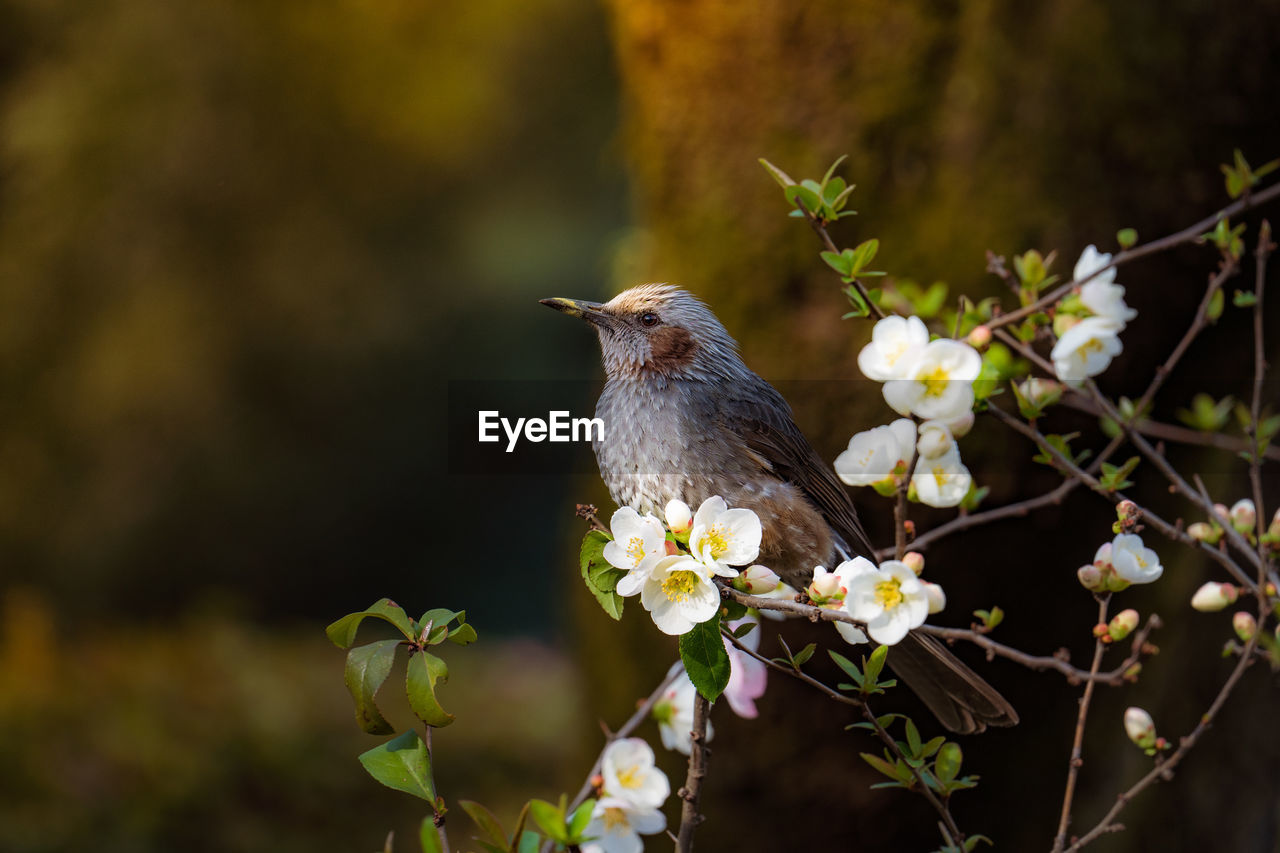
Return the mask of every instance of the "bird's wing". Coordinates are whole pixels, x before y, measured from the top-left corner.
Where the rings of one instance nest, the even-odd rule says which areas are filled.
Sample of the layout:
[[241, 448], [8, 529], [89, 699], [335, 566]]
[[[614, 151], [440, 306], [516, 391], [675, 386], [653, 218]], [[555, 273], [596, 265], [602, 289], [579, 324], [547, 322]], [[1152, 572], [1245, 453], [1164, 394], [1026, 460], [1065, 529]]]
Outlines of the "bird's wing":
[[715, 396], [716, 409], [709, 414], [720, 422], [722, 426], [742, 439], [748, 451], [764, 469], [777, 477], [798, 487], [822, 514], [847, 547], [859, 554], [870, 557], [874, 551], [859, 520], [852, 500], [827, 463], [822, 459], [792, 420], [790, 407], [774, 388], [757, 377], [757, 382], [731, 387]]

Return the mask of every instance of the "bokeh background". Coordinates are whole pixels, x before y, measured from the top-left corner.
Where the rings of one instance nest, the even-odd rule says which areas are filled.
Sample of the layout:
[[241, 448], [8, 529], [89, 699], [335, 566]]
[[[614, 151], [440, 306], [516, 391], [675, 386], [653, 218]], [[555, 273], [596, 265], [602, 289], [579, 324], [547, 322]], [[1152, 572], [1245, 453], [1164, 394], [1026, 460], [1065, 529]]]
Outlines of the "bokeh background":
[[[600, 743], [597, 719], [618, 724], [676, 655], [634, 606], [617, 626], [600, 613], [576, 577], [577, 501], [606, 504], [587, 449], [514, 455], [509, 467], [474, 461], [473, 399], [499, 397], [517, 408], [551, 398], [585, 415], [600, 368], [590, 334], [535, 304], [544, 295], [602, 298], [641, 279], [679, 281], [711, 302], [756, 370], [781, 385], [824, 456], [890, 414], [852, 366], [870, 327], [841, 319], [843, 297], [756, 158], [811, 177], [843, 153], [859, 216], [839, 224], [837, 240], [881, 239], [880, 268], [977, 296], [999, 293], [983, 254], [1059, 249], [1061, 273], [1090, 241], [1110, 250], [1120, 226], [1150, 238], [1178, 229], [1226, 203], [1218, 166], [1239, 146], [1255, 164], [1279, 155], [1280, 6], [1208, 3], [1116, 4], [1096, 0], [755, 3], [673, 0], [274, 3], [0, 0], [0, 792], [0, 851], [375, 850], [390, 829], [410, 851], [418, 805], [366, 778], [353, 756], [377, 742], [357, 731], [325, 624], [386, 594], [412, 609], [466, 608], [482, 642], [448, 653], [453, 676], [440, 698], [460, 719], [435, 740], [443, 795], [482, 800], [509, 821], [525, 798], [575, 790]], [[928, 806], [901, 792], [875, 792], [843, 716], [792, 684], [772, 683], [756, 722], [716, 712], [717, 736], [700, 849], [924, 850], [937, 843]], [[949, 590], [948, 625], [995, 602], [1010, 612], [1001, 639], [1042, 654], [1064, 645], [1085, 659], [1094, 607], [1073, 572], [1109, 534], [1109, 509], [1083, 494], [1055, 511], [970, 533], [929, 550], [929, 575]], [[1275, 679], [1259, 667], [1175, 780], [1137, 801], [1098, 850], [1280, 850], [1280, 740], [1274, 731]], [[1167, 579], [1124, 600], [1169, 622], [1139, 687], [1101, 691], [1092, 721], [1077, 815], [1089, 827], [1146, 761], [1121, 737], [1122, 708], [1143, 703], [1168, 733], [1189, 731], [1225, 675], [1227, 620], [1190, 613], [1185, 600], [1212, 572], [1161, 543]], [[1050, 846], [1075, 713], [1074, 687], [963, 651], [1023, 712], [1022, 726], [966, 741], [967, 767], [984, 781], [955, 803], [960, 824], [1013, 851]], [[1191, 247], [1123, 269], [1138, 316], [1105, 386], [1134, 394], [1185, 326], [1214, 255]], [[1249, 378], [1248, 316], [1230, 308], [1170, 383], [1155, 412], [1166, 421], [1199, 390], [1244, 396]], [[1055, 480], [992, 423], [965, 440], [966, 459], [1001, 502], [1050, 488]], [[1246, 491], [1229, 457], [1171, 449], [1229, 503]], [[1187, 513], [1142, 466], [1136, 493], [1174, 516]], [[886, 507], [860, 495], [870, 529], [885, 537]], [[410, 720], [391, 682], [386, 707], [394, 723]], [[787, 625], [792, 645], [835, 637]], [[459, 812], [452, 834], [465, 850], [466, 821]]]

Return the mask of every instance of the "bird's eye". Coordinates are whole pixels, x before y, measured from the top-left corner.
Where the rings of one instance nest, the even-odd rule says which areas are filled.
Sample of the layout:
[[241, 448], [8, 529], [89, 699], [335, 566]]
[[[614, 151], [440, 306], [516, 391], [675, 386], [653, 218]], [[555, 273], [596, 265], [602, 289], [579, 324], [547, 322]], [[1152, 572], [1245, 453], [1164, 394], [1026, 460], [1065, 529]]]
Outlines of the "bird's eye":
[[659, 318], [654, 312], [647, 312], [640, 316], [640, 320], [641, 324], [646, 327], [651, 327], [656, 326], [659, 322]]

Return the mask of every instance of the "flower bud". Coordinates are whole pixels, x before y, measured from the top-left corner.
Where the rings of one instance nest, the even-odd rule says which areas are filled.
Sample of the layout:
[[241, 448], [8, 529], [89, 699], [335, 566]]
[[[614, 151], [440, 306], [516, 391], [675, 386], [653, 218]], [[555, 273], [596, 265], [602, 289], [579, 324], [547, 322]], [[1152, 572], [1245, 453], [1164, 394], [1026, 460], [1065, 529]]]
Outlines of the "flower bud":
[[690, 507], [681, 500], [673, 499], [665, 506], [665, 514], [668, 527], [675, 536], [682, 541], [686, 541], [693, 524], [693, 517]]
[[1112, 542], [1106, 542], [1098, 548], [1095, 554], [1094, 563], [1099, 569], [1110, 568], [1111, 564]]
[[815, 570], [813, 579], [807, 590], [809, 597], [813, 603], [819, 606], [842, 601], [844, 596], [844, 590], [841, 585], [841, 580], [836, 574], [827, 571], [824, 567], [818, 566]]
[[1105, 585], [1105, 579], [1102, 570], [1095, 565], [1090, 564], [1081, 567], [1077, 573], [1078, 580], [1084, 588], [1092, 592], [1097, 592], [1102, 590]]
[[1194, 522], [1187, 529], [1187, 533], [1193, 540], [1203, 542], [1210, 545], [1215, 545], [1221, 536], [1220, 532], [1215, 531], [1213, 526], [1205, 522]]
[[1098, 623], [1093, 628], [1091, 633], [1094, 638], [1097, 639], [1109, 638], [1109, 626], [1105, 623]]
[[1210, 582], [1203, 585], [1196, 591], [1191, 600], [1191, 606], [1195, 609], [1202, 612], [1211, 612], [1220, 611], [1236, 601], [1239, 591], [1234, 585], [1222, 583]]
[[1213, 508], [1214, 513], [1221, 521], [1230, 522], [1230, 511], [1224, 504], [1218, 503], [1214, 503]]
[[1124, 727], [1127, 735], [1134, 744], [1145, 750], [1152, 749], [1156, 746], [1157, 737], [1154, 723], [1148, 712], [1138, 707], [1129, 707], [1124, 713]]
[[938, 584], [927, 582], [922, 582], [928, 602], [928, 613], [931, 615], [941, 612], [946, 606], [946, 597], [943, 588]]
[[1130, 586], [1130, 581], [1122, 577], [1114, 571], [1105, 572], [1105, 589], [1110, 592], [1117, 592], [1122, 591]]
[[953, 438], [959, 438], [968, 434], [975, 422], [975, 415], [973, 411], [969, 410], [953, 420], [947, 422], [947, 426], [951, 431]]
[[1268, 532], [1274, 539], [1280, 539], [1280, 509], [1277, 509], [1268, 528]]
[[1250, 613], [1246, 611], [1238, 611], [1233, 616], [1232, 622], [1233, 628], [1242, 642], [1249, 642], [1253, 637], [1257, 630], [1257, 623], [1255, 617]]
[[774, 591], [778, 586], [780, 582], [778, 575], [768, 568], [761, 565], [753, 565], [741, 572], [732, 582], [732, 586], [737, 590], [754, 595], [762, 595]]
[[908, 540], [914, 539], [916, 531], [915, 521], [911, 519], [908, 519], [903, 522], [903, 527]]
[[1112, 640], [1117, 641], [1122, 640], [1138, 627], [1140, 619], [1138, 612], [1133, 609], [1127, 609], [1114, 616], [1108, 626], [1108, 633]]
[[1232, 525], [1238, 532], [1245, 533], [1253, 531], [1256, 521], [1256, 509], [1252, 500], [1246, 498], [1238, 501], [1230, 508], [1229, 513]]
[[940, 458], [950, 451], [956, 446], [948, 428], [939, 422], [929, 421], [920, 427], [917, 449], [922, 460], [928, 460]]
[[969, 334], [967, 338], [968, 343], [973, 347], [980, 350], [989, 345], [992, 339], [992, 332], [990, 328], [984, 325], [977, 325]]
[[914, 551], [909, 551], [903, 555], [902, 562], [918, 576], [922, 574], [925, 564], [925, 558], [920, 552]]
[[1119, 502], [1116, 507], [1118, 519], [1123, 522], [1127, 522], [1135, 520], [1139, 517], [1139, 507], [1131, 500], [1126, 499]]

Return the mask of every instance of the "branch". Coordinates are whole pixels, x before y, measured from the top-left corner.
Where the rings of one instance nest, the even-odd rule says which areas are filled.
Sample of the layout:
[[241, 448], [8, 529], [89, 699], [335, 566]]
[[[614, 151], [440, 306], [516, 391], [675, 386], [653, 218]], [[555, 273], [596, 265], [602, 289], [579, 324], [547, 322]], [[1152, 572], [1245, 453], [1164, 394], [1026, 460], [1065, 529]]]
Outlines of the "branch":
[[1104, 271], [1145, 256], [1167, 250], [1182, 244], [1192, 242], [1222, 219], [1230, 217], [1280, 197], [1280, 182], [1258, 193], [1250, 193], [1228, 206], [1192, 225], [1166, 237], [1120, 252], [1110, 263], [1096, 270], [1085, 279], [1065, 283], [1029, 305], [992, 319], [986, 325], [992, 329], [1014, 322], [1042, 310]]
[[[437, 831], [443, 853], [451, 853], [445, 825], [445, 812], [436, 810], [436, 803], [432, 803], [434, 814], [433, 821]], [[428, 768], [428, 774], [433, 775], [434, 762], [432, 758], [432, 726], [426, 724], [424, 742], [427, 754]], [[430, 790], [436, 790], [434, 779], [429, 778]]]
[[709, 701], [699, 692], [695, 696], [691, 750], [685, 784], [678, 793], [682, 800], [681, 819], [676, 848], [679, 853], [689, 853], [693, 848], [693, 832], [703, 819], [697, 811], [701, 785], [706, 773], [709, 750], [706, 744], [706, 736], [710, 705]]
[[1133, 636], [1130, 654], [1116, 668], [1104, 673], [1084, 670], [1071, 665], [1065, 655], [1065, 650], [1054, 656], [1034, 656], [995, 641], [985, 634], [969, 629], [959, 629], [925, 625], [917, 630], [945, 639], [949, 642], [960, 640], [972, 643], [986, 651], [989, 658], [999, 656], [1036, 671], [1054, 670], [1065, 676], [1069, 683], [1095, 682], [1110, 686], [1118, 686], [1126, 682], [1126, 673], [1148, 653], [1147, 641], [1153, 630], [1163, 626], [1162, 620], [1153, 613]]
[[[1133, 424], [1133, 428], [1138, 432], [1156, 439], [1175, 443], [1210, 447], [1236, 454], [1250, 451], [1250, 443], [1245, 439], [1214, 432], [1210, 433], [1179, 425], [1149, 420], [1144, 418]], [[1078, 394], [1066, 394], [1059, 404], [1096, 417], [1104, 416], [1103, 410], [1089, 398]], [[1265, 458], [1280, 460], [1280, 446], [1269, 446], [1263, 454]]]
[[[828, 251], [838, 255], [840, 250], [833, 241], [823, 223], [796, 198], [795, 205], [818, 236]], [[858, 292], [878, 318], [883, 319], [887, 314], [873, 301], [861, 281], [854, 277], [850, 282]]]
[[[930, 544], [948, 535], [1006, 518], [1024, 517], [1034, 510], [1044, 506], [1060, 504], [1063, 500], [1079, 483], [1074, 480], [1066, 480], [1050, 492], [1034, 497], [981, 512], [962, 515], [931, 530], [916, 537], [912, 543], [913, 550], [924, 550]], [[889, 559], [893, 554], [893, 548], [877, 549], [876, 556], [877, 560]]]
[[1241, 677], [1245, 669], [1251, 664], [1265, 618], [1269, 610], [1264, 600], [1259, 607], [1258, 618], [1259, 628], [1246, 644], [1235, 667], [1206, 712], [1191, 733], [1182, 738], [1177, 749], [1168, 759], [1161, 761], [1158, 757], [1154, 767], [1136, 783], [1119, 795], [1111, 808], [1096, 826], [1066, 849], [1066, 853], [1074, 853], [1103, 834], [1119, 830], [1120, 826], [1115, 823], [1115, 818], [1134, 797], [1157, 781], [1171, 779], [1175, 768], [1195, 745], [1210, 726]]
[[[1072, 805], [1080, 767], [1083, 763], [1082, 754], [1085, 726], [1095, 684], [1093, 677], [1097, 675], [1106, 646], [1101, 635], [1095, 640], [1095, 649], [1090, 672], [1091, 679], [1086, 683], [1080, 703], [1069, 764], [1067, 779], [1057, 833], [1053, 845], [1053, 853], [1061, 853], [1066, 846], [1066, 834], [1071, 818]], [[1098, 596], [1098, 625], [1106, 624], [1109, 595]]]
[[1267, 262], [1269, 255], [1276, 247], [1271, 238], [1271, 227], [1269, 221], [1264, 219], [1260, 228], [1258, 243], [1255, 251], [1256, 267], [1255, 298], [1253, 316], [1254, 346], [1254, 375], [1248, 434], [1252, 444], [1249, 460], [1249, 472], [1256, 514], [1255, 531], [1259, 559], [1258, 576], [1260, 585], [1265, 581], [1269, 564], [1269, 554], [1261, 539], [1268, 525], [1266, 512], [1264, 506], [1261, 479], [1261, 443], [1258, 432], [1261, 415], [1261, 398], [1266, 369], [1264, 338], [1263, 305]]

